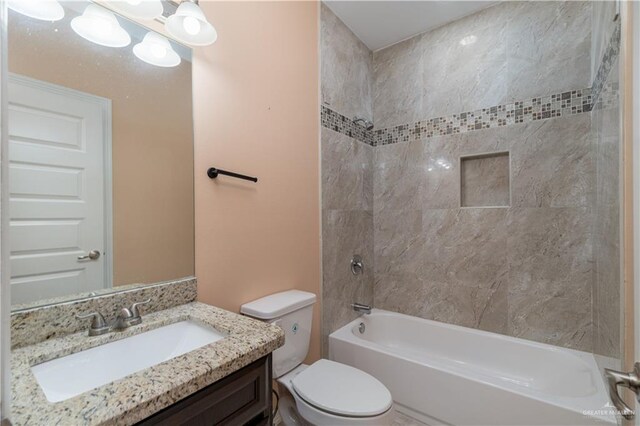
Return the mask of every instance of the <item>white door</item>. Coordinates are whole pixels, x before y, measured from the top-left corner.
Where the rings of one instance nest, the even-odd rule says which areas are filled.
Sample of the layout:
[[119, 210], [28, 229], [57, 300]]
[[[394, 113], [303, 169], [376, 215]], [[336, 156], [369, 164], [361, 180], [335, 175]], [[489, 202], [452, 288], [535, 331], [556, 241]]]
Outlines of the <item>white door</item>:
[[107, 224], [105, 196], [105, 152], [110, 153], [110, 120], [111, 108], [108, 100], [47, 83], [12, 75], [9, 80], [9, 104], [8, 109], [9, 151], [11, 298], [13, 303], [22, 303], [110, 287], [110, 263], [105, 255], [108, 241], [106, 229]]

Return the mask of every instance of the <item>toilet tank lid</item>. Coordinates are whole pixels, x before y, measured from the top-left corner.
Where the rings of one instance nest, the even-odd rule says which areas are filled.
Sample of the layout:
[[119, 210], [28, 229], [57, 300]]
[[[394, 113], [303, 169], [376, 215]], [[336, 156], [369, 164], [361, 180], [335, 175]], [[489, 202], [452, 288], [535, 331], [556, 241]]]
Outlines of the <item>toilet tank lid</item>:
[[278, 318], [282, 316], [313, 304], [316, 300], [316, 295], [312, 293], [298, 290], [290, 290], [273, 294], [242, 305], [240, 309], [241, 313], [255, 318], [267, 320]]

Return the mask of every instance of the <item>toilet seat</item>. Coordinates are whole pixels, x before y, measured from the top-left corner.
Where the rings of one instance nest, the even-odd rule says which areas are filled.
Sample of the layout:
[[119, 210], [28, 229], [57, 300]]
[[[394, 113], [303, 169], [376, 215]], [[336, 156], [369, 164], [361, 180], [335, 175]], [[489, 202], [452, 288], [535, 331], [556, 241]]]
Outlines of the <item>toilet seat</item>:
[[295, 393], [308, 404], [320, 410], [333, 415], [355, 418], [372, 417], [378, 416], [388, 411], [392, 406], [393, 401], [390, 393], [384, 385], [372, 376], [358, 369], [332, 361], [323, 359], [316, 362], [296, 375], [291, 381], [291, 385]]

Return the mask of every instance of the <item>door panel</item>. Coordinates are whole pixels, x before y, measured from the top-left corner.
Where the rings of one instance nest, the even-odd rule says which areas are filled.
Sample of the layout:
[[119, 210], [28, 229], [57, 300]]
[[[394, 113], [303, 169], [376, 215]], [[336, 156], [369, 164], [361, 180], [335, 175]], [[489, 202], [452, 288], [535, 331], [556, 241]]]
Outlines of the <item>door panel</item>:
[[81, 200], [82, 183], [84, 179], [83, 170], [78, 168], [64, 168], [52, 166], [46, 166], [31, 164], [22, 164], [18, 162], [13, 162], [10, 166], [10, 174], [12, 178], [10, 182], [10, 190], [12, 195], [17, 198], [21, 196], [26, 197], [50, 199], [55, 198], [63, 198]]
[[[30, 301], [101, 289], [112, 285], [106, 281], [105, 258], [104, 253], [106, 248], [105, 227], [105, 116], [110, 113], [108, 102], [100, 98], [34, 80], [11, 77], [9, 84], [9, 160], [11, 269], [12, 303], [25, 303]], [[95, 260], [77, 259], [92, 250], [98, 250], [104, 255]]]

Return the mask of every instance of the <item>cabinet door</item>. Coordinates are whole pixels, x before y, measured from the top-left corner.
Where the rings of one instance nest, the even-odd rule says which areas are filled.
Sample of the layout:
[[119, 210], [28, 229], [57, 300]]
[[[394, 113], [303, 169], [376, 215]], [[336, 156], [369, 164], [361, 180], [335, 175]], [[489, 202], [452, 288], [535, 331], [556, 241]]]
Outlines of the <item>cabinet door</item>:
[[144, 426], [158, 425], [169, 426], [187, 425], [192, 426], [271, 424], [271, 356], [269, 355], [182, 400], [139, 423]]

